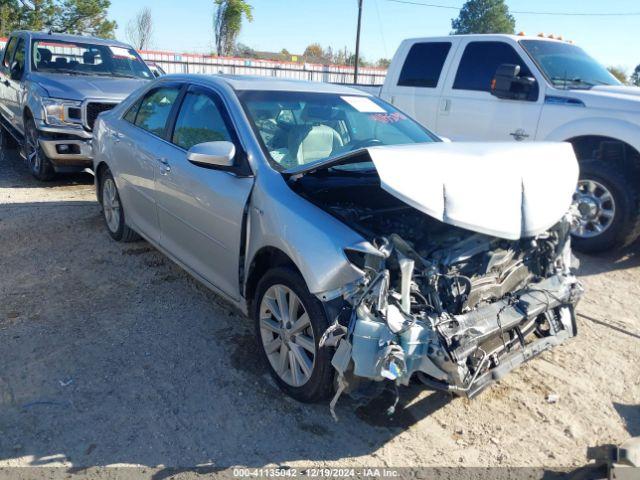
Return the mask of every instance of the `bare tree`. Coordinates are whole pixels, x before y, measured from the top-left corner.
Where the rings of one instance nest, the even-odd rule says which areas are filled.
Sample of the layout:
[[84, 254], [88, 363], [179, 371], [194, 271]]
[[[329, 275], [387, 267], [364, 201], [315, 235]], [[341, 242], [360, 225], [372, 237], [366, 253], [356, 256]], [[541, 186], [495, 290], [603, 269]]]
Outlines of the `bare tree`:
[[149, 48], [150, 46], [153, 34], [153, 20], [151, 10], [147, 7], [146, 7], [139, 11], [135, 18], [129, 21], [126, 30], [127, 40], [138, 50], [144, 50]]

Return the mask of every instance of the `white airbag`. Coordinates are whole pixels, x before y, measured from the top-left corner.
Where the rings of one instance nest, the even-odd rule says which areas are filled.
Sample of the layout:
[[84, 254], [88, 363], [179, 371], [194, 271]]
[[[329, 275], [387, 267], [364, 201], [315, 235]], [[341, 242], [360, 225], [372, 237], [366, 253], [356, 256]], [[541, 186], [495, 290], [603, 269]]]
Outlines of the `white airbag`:
[[512, 240], [535, 236], [547, 230], [560, 220], [570, 207], [578, 179], [579, 168], [572, 146], [566, 143], [467, 143], [459, 142], [375, 147], [367, 149], [379, 175], [383, 189], [415, 208], [445, 223], [493, 236]]

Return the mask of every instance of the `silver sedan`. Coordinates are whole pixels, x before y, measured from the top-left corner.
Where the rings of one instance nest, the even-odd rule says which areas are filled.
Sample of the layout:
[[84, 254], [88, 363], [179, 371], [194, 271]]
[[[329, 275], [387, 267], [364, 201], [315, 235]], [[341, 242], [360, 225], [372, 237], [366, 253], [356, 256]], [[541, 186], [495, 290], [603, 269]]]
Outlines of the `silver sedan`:
[[[525, 183], [520, 176], [504, 198], [464, 200], [452, 194], [447, 198], [462, 216], [458, 224], [435, 214], [429, 203], [444, 201], [424, 194], [455, 190], [450, 183], [422, 189], [416, 180], [441, 178], [428, 173], [444, 158], [453, 175], [490, 154], [491, 149], [445, 143], [389, 104], [357, 90], [325, 84], [239, 77], [163, 76], [99, 118], [95, 128], [94, 153], [97, 193], [109, 234], [117, 241], [132, 241], [142, 236], [201, 282], [230, 301], [255, 320], [257, 341], [279, 387], [299, 401], [317, 401], [371, 380], [406, 384], [416, 374], [430, 387], [472, 395], [488, 385], [499, 358], [528, 357], [574, 335], [573, 312], [579, 286], [570, 272], [566, 213], [575, 183], [572, 152], [550, 145], [530, 157], [549, 157], [567, 173], [544, 188], [557, 188], [558, 205], [533, 211], [534, 201], [519, 190]], [[490, 202], [502, 212], [482, 224], [475, 212], [486, 211]], [[530, 314], [514, 307], [513, 297], [530, 295]], [[529, 291], [534, 288], [548, 293], [542, 300]], [[502, 148], [499, 155], [528, 156]], [[528, 213], [538, 223], [514, 216]]]

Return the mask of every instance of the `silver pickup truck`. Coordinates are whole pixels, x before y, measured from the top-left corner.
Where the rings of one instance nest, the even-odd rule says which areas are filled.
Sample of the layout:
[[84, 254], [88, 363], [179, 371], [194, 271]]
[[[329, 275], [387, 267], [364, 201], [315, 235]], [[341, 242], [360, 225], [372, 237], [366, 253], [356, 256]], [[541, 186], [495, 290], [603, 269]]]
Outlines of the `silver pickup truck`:
[[17, 31], [11, 35], [2, 54], [0, 69], [0, 130], [2, 151], [17, 144], [33, 175], [40, 180], [49, 180], [58, 172], [79, 171], [92, 166], [91, 140], [94, 123], [99, 114], [114, 107], [135, 90], [154, 77], [148, 67], [132, 47], [116, 41], [89, 37], [53, 34], [42, 32]]

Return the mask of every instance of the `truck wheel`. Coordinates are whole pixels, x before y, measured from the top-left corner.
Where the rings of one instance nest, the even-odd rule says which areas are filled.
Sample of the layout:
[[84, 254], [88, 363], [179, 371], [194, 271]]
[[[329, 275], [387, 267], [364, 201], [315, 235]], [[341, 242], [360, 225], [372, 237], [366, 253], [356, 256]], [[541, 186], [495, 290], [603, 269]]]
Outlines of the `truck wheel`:
[[329, 325], [323, 308], [319, 300], [309, 293], [304, 280], [298, 273], [289, 268], [276, 268], [267, 272], [258, 284], [252, 307], [257, 339], [271, 374], [278, 386], [288, 395], [301, 402], [316, 402], [329, 398], [333, 386], [334, 370], [331, 364], [333, 350], [325, 347], [319, 349], [319, 340]]
[[106, 169], [101, 176], [100, 189], [100, 197], [105, 225], [109, 233], [114, 240], [124, 242], [132, 242], [139, 239], [139, 235], [126, 224], [124, 209], [122, 205], [115, 181], [110, 171]]
[[55, 172], [50, 160], [46, 156], [39, 142], [39, 133], [36, 127], [35, 122], [31, 119], [27, 119], [25, 126], [25, 153], [27, 165], [34, 177], [41, 181], [49, 181], [54, 178]]
[[592, 160], [580, 163], [581, 170], [579, 183], [574, 198], [574, 203], [580, 214], [578, 225], [573, 230], [573, 244], [576, 250], [587, 253], [596, 253], [623, 247], [633, 242], [640, 233], [640, 199], [638, 190], [623, 172], [604, 162]]

